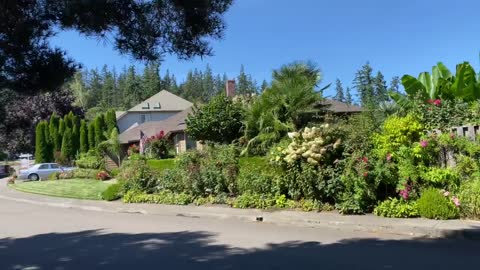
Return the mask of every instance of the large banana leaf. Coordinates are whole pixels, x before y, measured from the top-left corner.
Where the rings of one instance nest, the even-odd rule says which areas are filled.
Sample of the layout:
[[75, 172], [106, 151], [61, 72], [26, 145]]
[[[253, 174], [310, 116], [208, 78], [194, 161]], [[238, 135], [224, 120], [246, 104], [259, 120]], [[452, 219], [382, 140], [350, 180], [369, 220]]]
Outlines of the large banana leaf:
[[407, 110], [413, 107], [413, 99], [410, 99], [409, 97], [394, 91], [389, 91], [389, 95], [395, 102], [397, 104], [404, 110]]
[[426, 92], [425, 94], [431, 99], [435, 99], [437, 96], [438, 95], [436, 86], [433, 81], [432, 76], [427, 72], [423, 72], [419, 74], [418, 81], [423, 84], [424, 87]]
[[408, 96], [412, 97], [411, 98], [415, 97], [419, 92], [423, 95], [425, 94], [426, 90], [425, 86], [417, 79], [415, 77], [408, 75], [404, 75], [401, 80], [401, 81]]

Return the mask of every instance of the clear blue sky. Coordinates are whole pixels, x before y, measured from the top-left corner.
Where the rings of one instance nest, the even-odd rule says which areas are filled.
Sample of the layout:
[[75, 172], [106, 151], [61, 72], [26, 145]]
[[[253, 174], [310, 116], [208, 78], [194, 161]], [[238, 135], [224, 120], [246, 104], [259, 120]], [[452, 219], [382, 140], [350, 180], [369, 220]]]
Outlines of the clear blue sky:
[[[162, 71], [168, 70], [182, 80], [190, 69], [196, 68], [203, 69], [208, 62], [215, 73], [226, 73], [230, 76], [235, 76], [238, 72], [241, 64], [259, 83], [264, 79], [270, 80], [272, 70], [295, 60], [311, 60], [317, 63], [322, 70], [324, 78], [322, 84], [333, 83], [337, 77], [347, 86], [351, 84], [356, 70], [369, 60], [375, 71], [380, 70], [389, 81], [392, 76], [407, 74], [417, 75], [423, 71], [429, 71], [436, 62], [442, 61], [452, 70], [458, 62], [468, 61], [477, 69], [479, 68], [480, 36], [480, 1], [476, 0], [453, 1], [449, 0], [345, 0], [328, 1], [307, 0], [237, 0], [225, 16], [227, 27], [224, 40], [212, 42], [215, 56], [202, 59], [198, 58], [188, 61], [179, 61], [173, 56], [167, 56], [162, 64]], [[105, 64], [121, 69], [124, 65], [135, 64], [140, 67], [142, 63], [134, 61], [128, 56], [121, 56], [106, 42], [83, 38], [74, 32], [63, 32], [53, 39], [51, 43], [67, 50], [67, 54], [88, 68], [100, 68]], [[330, 96], [333, 92], [332, 86], [325, 94]]]

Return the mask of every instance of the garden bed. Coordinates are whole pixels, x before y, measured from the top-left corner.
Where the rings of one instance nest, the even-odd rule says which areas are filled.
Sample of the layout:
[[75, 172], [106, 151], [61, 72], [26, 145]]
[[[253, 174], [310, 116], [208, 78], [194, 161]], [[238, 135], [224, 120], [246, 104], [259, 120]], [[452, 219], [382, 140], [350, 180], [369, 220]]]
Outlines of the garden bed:
[[9, 185], [13, 188], [19, 191], [44, 195], [77, 199], [100, 200], [102, 199], [102, 192], [106, 190], [111, 184], [97, 180], [87, 179], [70, 179], [68, 180], [53, 180], [49, 181], [27, 182], [20, 183]]

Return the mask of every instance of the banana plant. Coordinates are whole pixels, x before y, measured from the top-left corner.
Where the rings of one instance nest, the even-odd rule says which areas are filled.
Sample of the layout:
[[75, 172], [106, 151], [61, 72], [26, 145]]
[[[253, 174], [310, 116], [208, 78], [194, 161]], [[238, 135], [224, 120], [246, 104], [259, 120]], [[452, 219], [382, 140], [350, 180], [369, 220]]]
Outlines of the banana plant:
[[390, 93], [391, 98], [399, 105], [404, 108], [410, 108], [413, 104], [413, 100], [419, 97], [425, 101], [437, 99], [450, 99], [448, 100], [459, 99], [468, 102], [475, 100], [480, 99], [480, 85], [478, 77], [473, 68], [468, 62], [456, 65], [456, 72], [454, 76], [443, 63], [439, 62], [436, 66], [432, 67], [432, 73], [423, 72], [416, 78], [410, 75], [404, 75], [401, 81], [405, 89], [406, 95], [394, 92]]

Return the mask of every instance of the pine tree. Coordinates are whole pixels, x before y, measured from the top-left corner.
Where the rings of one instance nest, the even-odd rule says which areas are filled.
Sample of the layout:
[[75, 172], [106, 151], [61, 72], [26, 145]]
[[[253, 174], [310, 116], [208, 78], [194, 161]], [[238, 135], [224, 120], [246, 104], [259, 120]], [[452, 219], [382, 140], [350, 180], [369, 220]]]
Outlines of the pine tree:
[[345, 102], [344, 92], [343, 87], [340, 80], [338, 79], [336, 79], [336, 84], [335, 91], [336, 89], [336, 94], [333, 99], [340, 102]]
[[140, 102], [142, 101], [141, 85], [139, 80], [135, 72], [135, 67], [131, 65], [128, 69], [127, 74], [125, 77], [125, 88], [123, 94], [123, 104], [126, 109], [131, 108], [131, 107], [136, 105]]
[[81, 120], [80, 131], [80, 140], [79, 138], [80, 146], [80, 152], [83, 153], [87, 153], [89, 149], [88, 135], [88, 131], [87, 124], [85, 120]]
[[101, 115], [98, 115], [95, 119], [94, 128], [95, 126], [95, 142], [96, 146], [99, 146], [97, 145], [105, 140], [104, 134], [105, 130], [105, 124], [104, 117], [101, 113]]
[[142, 100], [143, 100], [152, 96], [162, 90], [161, 87], [161, 79], [159, 73], [159, 66], [160, 66], [158, 62], [152, 62], [145, 66], [142, 81], [142, 87], [143, 91]]
[[114, 97], [116, 88], [113, 74], [109, 71], [107, 66], [105, 64], [102, 70], [102, 72], [103, 82], [101, 90], [101, 94], [102, 94], [100, 105], [105, 108], [113, 107], [114, 103]]
[[214, 79], [213, 75], [212, 70], [208, 64], [207, 65], [204, 74], [202, 82], [203, 86], [201, 87], [203, 88], [205, 93], [205, 97], [204, 101], [208, 101], [209, 100], [214, 96], [216, 95], [216, 93], [214, 85]]
[[97, 144], [95, 140], [95, 126], [94, 121], [91, 121], [88, 125], [88, 145], [89, 150], [95, 149], [95, 148]]
[[350, 88], [348, 87], [347, 86], [346, 93], [345, 102], [350, 105], [353, 104], [353, 101]]
[[110, 110], [108, 110], [105, 115], [105, 120], [107, 128], [107, 134], [111, 134], [112, 130], [117, 128], [116, 115], [114, 110], [112, 109]]
[[97, 69], [92, 69], [90, 72], [90, 78], [88, 90], [88, 103], [90, 107], [97, 107], [102, 100], [102, 87], [103, 89], [102, 81], [103, 81]]
[[356, 73], [355, 78], [353, 82], [354, 86], [359, 94], [361, 105], [365, 107], [369, 107], [374, 106], [374, 78], [372, 75], [372, 68], [368, 62], [360, 69]]
[[394, 76], [396, 77], [393, 77], [390, 83], [389, 91], [395, 92], [398, 93], [400, 92], [400, 80], [398, 76]]
[[387, 87], [386, 82], [382, 73], [379, 71], [374, 79], [374, 101], [376, 104], [388, 101], [389, 97], [387, 91]]
[[268, 84], [266, 80], [263, 80], [261, 85], [260, 88], [260, 92], [266, 91], [264, 90], [267, 89], [269, 85]]
[[50, 148], [47, 140], [48, 126], [47, 122], [46, 121], [42, 121], [37, 124], [36, 128], [35, 141], [35, 159], [36, 163], [43, 163], [50, 162], [52, 157], [53, 153]]
[[61, 153], [62, 157], [68, 160], [68, 161], [72, 160], [75, 154], [74, 151], [73, 141], [72, 137], [72, 133], [71, 129], [67, 127], [64, 133], [62, 143]]
[[246, 74], [244, 70], [244, 66], [242, 64], [241, 66], [240, 73], [238, 77], [237, 78], [237, 91], [236, 91], [239, 95], [243, 95], [252, 94], [256, 92], [256, 83], [252, 78], [251, 76]]

